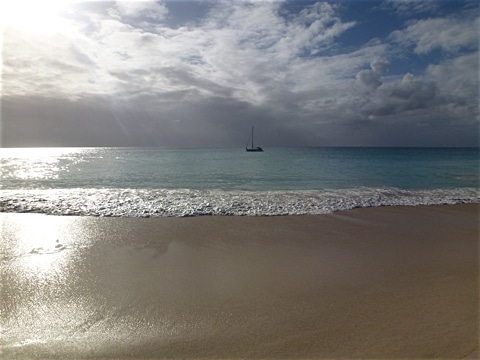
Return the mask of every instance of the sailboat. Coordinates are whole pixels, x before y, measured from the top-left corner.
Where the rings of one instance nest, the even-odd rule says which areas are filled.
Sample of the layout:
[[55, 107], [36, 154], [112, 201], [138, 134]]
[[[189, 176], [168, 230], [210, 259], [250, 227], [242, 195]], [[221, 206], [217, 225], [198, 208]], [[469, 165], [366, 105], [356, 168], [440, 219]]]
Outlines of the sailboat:
[[251, 147], [248, 147], [248, 143], [247, 141], [246, 151], [249, 152], [263, 152], [263, 150], [262, 148], [258, 146], [254, 147], [254, 141], [253, 143], [254, 133], [254, 128], [252, 125], [251, 140]]

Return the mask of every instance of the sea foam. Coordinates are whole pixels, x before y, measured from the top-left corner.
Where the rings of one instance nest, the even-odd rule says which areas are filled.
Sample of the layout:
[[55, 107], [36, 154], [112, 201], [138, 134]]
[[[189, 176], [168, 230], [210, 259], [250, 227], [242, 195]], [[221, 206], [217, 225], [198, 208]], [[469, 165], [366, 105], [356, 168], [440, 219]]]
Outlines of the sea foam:
[[54, 215], [104, 216], [117, 217], [175, 217], [217, 215], [238, 215], [261, 216], [322, 214], [362, 207], [394, 206], [403, 205], [413, 206], [426, 205], [469, 203], [480, 203], [480, 191], [474, 188], [419, 190], [406, 190], [395, 188], [364, 188], [349, 189], [277, 191], [225, 191], [221, 190], [151, 189], [61, 189], [39, 190], [0, 190], [0, 212], [30, 212]]

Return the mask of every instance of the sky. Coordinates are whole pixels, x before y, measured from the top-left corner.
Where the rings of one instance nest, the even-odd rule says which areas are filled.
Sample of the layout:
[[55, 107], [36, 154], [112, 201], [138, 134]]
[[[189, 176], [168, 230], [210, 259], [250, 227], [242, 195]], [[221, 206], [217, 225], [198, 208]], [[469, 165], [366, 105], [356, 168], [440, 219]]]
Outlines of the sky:
[[365, 1], [234, 1], [118, 1], [6, 0], [0, 6], [2, 35], [0, 147], [79, 146], [240, 147], [244, 147], [254, 125], [256, 144], [264, 147], [297, 146], [479, 146], [479, 5], [477, 1], [417, 1], [405, 0]]

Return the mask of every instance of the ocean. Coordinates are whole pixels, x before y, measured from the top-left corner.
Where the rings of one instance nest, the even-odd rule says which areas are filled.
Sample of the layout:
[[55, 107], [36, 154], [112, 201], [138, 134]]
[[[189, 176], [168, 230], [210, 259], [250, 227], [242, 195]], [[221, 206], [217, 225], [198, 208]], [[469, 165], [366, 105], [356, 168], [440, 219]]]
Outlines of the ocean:
[[471, 203], [480, 203], [479, 176], [480, 153], [478, 148], [267, 148], [264, 152], [252, 153], [237, 148], [219, 149], [108, 148], [0, 148], [1, 183], [0, 198], [0, 212], [28, 212], [59, 215], [130, 217], [173, 217], [215, 215], [250, 215], [254, 216], [320, 214], [361, 207]]

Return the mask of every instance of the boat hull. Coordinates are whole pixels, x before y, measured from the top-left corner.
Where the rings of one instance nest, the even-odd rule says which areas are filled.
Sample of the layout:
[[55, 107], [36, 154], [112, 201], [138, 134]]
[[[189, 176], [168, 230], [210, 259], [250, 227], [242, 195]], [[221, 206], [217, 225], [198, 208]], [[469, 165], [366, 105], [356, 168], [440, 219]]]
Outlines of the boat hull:
[[263, 152], [263, 149], [260, 147], [256, 147], [254, 148], [246, 148], [246, 151], [249, 152]]

